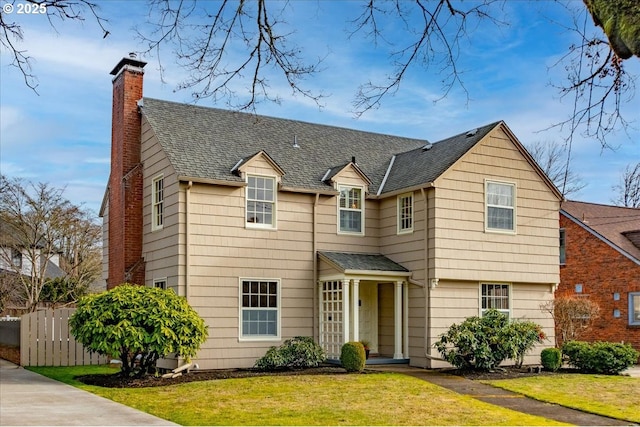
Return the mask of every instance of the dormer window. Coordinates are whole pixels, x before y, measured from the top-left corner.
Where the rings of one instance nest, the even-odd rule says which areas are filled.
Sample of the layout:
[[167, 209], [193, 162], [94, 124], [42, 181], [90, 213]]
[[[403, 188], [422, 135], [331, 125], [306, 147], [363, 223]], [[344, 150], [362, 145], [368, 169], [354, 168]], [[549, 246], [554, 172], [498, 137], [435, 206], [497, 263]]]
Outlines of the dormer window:
[[275, 214], [276, 210], [276, 203], [275, 178], [262, 176], [248, 175], [247, 179], [246, 200], [246, 225], [250, 227], [269, 228], [275, 228], [276, 220]]
[[339, 186], [339, 202], [338, 209], [339, 227], [338, 229], [339, 233], [360, 234], [364, 234], [364, 219], [363, 188], [351, 186]]

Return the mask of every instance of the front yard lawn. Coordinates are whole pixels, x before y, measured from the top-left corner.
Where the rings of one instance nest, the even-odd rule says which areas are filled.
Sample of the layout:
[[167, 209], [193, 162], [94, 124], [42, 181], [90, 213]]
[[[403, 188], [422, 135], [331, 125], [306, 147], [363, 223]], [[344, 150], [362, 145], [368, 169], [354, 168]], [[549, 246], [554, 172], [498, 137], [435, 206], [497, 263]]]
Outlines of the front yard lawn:
[[587, 412], [633, 422], [640, 423], [640, 378], [635, 378], [623, 376], [575, 374], [560, 374], [537, 376], [515, 379], [483, 381], [488, 384], [528, 396], [535, 399], [581, 410]]
[[195, 382], [159, 387], [127, 389], [107, 388], [85, 385], [72, 378], [77, 375], [105, 372], [106, 367], [61, 367], [57, 368], [29, 368], [34, 371], [182, 425], [563, 425], [552, 420], [525, 414], [488, 404], [444, 389], [422, 380], [394, 373], [335, 375], [311, 375], [230, 379]]

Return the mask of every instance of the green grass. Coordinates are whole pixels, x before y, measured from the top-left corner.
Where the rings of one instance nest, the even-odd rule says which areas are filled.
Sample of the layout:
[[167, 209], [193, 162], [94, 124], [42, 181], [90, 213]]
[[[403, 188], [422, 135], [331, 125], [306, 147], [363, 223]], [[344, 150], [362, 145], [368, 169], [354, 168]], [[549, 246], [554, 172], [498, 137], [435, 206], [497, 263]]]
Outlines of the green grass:
[[554, 403], [592, 413], [633, 422], [640, 423], [640, 378], [635, 378], [623, 376], [574, 374], [563, 374], [565, 375], [539, 376], [516, 379], [485, 381], [484, 382], [546, 402]]
[[83, 385], [72, 378], [77, 375], [102, 372], [110, 368], [98, 367], [63, 367], [59, 368], [31, 368], [36, 372], [182, 425], [564, 425], [558, 422], [505, 409], [454, 393], [422, 380], [394, 373], [339, 375], [259, 377], [195, 382], [162, 387], [127, 389], [112, 389]]

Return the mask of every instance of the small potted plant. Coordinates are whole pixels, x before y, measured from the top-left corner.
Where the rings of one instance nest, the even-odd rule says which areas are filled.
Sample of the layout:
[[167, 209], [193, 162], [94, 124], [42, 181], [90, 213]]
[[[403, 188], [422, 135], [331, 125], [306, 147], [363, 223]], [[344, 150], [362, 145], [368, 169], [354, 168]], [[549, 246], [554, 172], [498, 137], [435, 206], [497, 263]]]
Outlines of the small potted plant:
[[367, 340], [363, 340], [365, 339], [359, 341], [363, 345], [365, 352], [366, 359], [370, 358], [369, 357], [370, 351], [370, 342]]

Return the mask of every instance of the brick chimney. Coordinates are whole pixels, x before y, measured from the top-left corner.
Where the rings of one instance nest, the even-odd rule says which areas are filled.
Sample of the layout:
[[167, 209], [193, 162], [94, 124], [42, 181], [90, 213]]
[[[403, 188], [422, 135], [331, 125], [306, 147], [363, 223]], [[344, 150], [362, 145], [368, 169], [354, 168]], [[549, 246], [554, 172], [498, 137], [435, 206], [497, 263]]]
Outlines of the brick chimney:
[[121, 60], [110, 73], [114, 75], [113, 82], [111, 165], [109, 185], [108, 216], [108, 269], [107, 290], [126, 282], [144, 285], [145, 275], [145, 266], [142, 254], [143, 206], [143, 168], [141, 162], [141, 118], [138, 108], [138, 101], [142, 99], [144, 67], [147, 63], [136, 59], [135, 53]]

